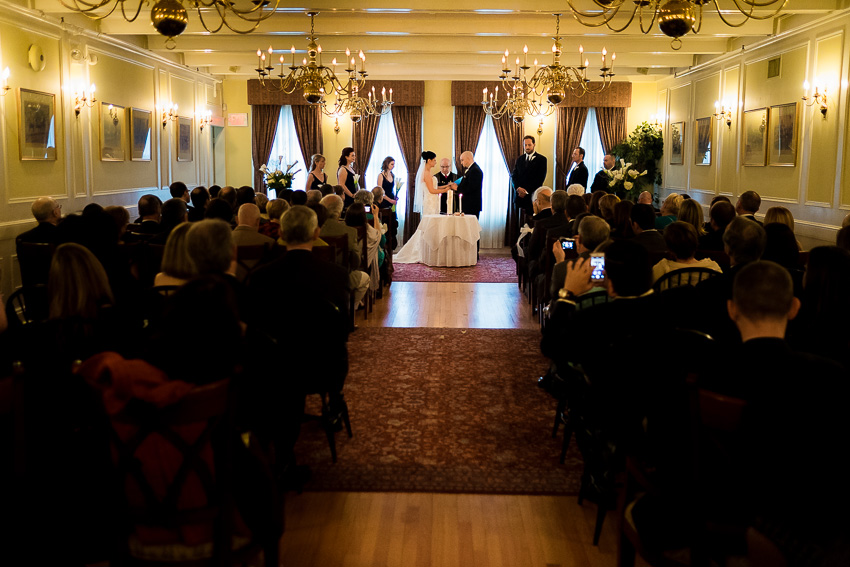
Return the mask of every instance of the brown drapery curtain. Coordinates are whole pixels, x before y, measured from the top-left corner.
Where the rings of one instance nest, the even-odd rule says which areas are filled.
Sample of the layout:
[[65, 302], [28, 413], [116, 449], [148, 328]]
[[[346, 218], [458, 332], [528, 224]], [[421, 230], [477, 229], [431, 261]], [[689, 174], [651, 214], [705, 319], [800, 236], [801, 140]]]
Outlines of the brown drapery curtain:
[[471, 151], [474, 155], [482, 131], [486, 116], [481, 105], [476, 106], [455, 106], [455, 149], [456, 171], [460, 172], [463, 169], [460, 161], [460, 155], [465, 151]]
[[403, 239], [405, 243], [415, 231], [419, 222], [418, 214], [414, 220], [413, 206], [415, 200], [411, 197], [415, 193], [415, 177], [422, 149], [422, 108], [418, 106], [402, 106], [392, 108], [394, 127], [408, 173], [408, 178], [404, 189], [407, 193]]
[[597, 124], [604, 152], [609, 154], [612, 149], [626, 138], [626, 109], [621, 107], [596, 107]]
[[[368, 165], [376, 138], [380, 116], [369, 116], [363, 118], [358, 122], [353, 125], [353, 146], [356, 155], [355, 168], [362, 178]], [[372, 186], [367, 183], [365, 179], [358, 185], [360, 189], [372, 190]]]
[[[496, 138], [499, 144], [504, 160], [509, 172], [512, 172], [514, 160], [523, 153], [522, 142], [523, 135], [521, 125], [516, 123], [511, 119], [507, 117], [493, 121]], [[506, 217], [505, 235], [504, 246], [510, 246], [516, 242], [519, 234], [518, 217], [518, 212], [515, 202], [516, 194], [509, 180], [508, 192], [509, 196]]]
[[304, 171], [309, 173], [311, 164], [311, 158], [313, 154], [323, 154], [323, 139], [321, 127], [322, 119], [322, 115], [319, 107], [315, 105], [306, 106], [304, 105], [291, 105], [295, 130], [298, 140], [303, 160], [302, 162]]
[[263, 173], [259, 170], [260, 166], [267, 163], [274, 141], [281, 109], [280, 105], [252, 105], [252, 155], [254, 167], [254, 190], [259, 192], [266, 193], [266, 188]]
[[578, 107], [558, 107], [558, 119], [556, 151], [556, 160], [557, 164], [555, 185], [554, 189], [566, 190], [566, 178], [572, 164], [571, 154], [574, 149], [579, 146], [588, 112], [588, 108]]

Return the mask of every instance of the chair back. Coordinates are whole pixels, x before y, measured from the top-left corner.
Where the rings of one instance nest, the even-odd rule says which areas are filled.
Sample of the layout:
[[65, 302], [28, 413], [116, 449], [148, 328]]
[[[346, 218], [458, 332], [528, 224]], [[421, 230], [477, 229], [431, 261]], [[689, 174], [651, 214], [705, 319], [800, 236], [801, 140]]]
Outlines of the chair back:
[[598, 304], [609, 303], [610, 297], [606, 290], [596, 291], [597, 292], [586, 293], [579, 296], [576, 301], [577, 307], [579, 310], [588, 308]]
[[348, 235], [343, 233], [342, 235], [332, 236], [324, 236], [320, 237], [334, 250], [334, 257], [331, 261], [343, 267], [347, 271], [349, 270]]
[[666, 273], [656, 281], [653, 287], [656, 292], [661, 292], [671, 288], [688, 285], [695, 286], [700, 282], [716, 276], [722, 273], [711, 269], [702, 267], [696, 267], [692, 268], [685, 268], [679, 269]]
[[249, 272], [268, 258], [270, 246], [266, 244], [257, 244], [255, 245], [246, 245], [238, 246], [236, 253], [237, 271], [236, 278], [244, 282]]
[[708, 250], [697, 250], [695, 253], [695, 258], [699, 260], [708, 258], [716, 262], [723, 271], [727, 270], [731, 265], [731, 259], [724, 251]]
[[331, 245], [326, 246], [315, 246], [312, 248], [313, 256], [318, 259], [323, 261], [332, 263], [336, 263], [337, 259], [337, 254], [335, 246]]
[[22, 287], [13, 292], [6, 301], [5, 312], [10, 328], [19, 329], [27, 325], [47, 321], [49, 313], [49, 300], [46, 285], [39, 284]]
[[16, 247], [18, 262], [21, 274], [21, 282], [23, 286], [29, 286], [39, 284], [47, 285], [50, 266], [55, 248], [55, 244], [31, 242], [17, 241]]
[[362, 243], [362, 248], [360, 252], [361, 258], [361, 264], [360, 269], [370, 274], [368, 259], [367, 226], [358, 226], [356, 228], [358, 235], [358, 240]]

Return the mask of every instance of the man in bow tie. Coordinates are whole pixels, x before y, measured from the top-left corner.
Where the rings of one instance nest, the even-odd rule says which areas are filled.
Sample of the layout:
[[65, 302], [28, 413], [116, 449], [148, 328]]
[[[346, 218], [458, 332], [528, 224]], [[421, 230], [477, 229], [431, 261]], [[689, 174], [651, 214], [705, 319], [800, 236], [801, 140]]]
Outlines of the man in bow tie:
[[[544, 184], [547, 172], [547, 158], [535, 152], [535, 137], [528, 135], [523, 138], [524, 153], [517, 158], [511, 177], [512, 183], [516, 191], [516, 203], [519, 211], [525, 211], [528, 218], [533, 216], [532, 194]], [[520, 224], [523, 219], [519, 218]]]

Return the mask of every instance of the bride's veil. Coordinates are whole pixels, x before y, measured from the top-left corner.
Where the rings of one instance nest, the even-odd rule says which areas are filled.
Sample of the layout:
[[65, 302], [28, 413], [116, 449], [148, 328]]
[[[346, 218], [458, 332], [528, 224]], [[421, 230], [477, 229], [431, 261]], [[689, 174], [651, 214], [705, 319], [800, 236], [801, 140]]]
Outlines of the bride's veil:
[[414, 212], [422, 213], [424, 194], [424, 189], [421, 185], [426, 162], [421, 159], [419, 167], [416, 174], [414, 188]]

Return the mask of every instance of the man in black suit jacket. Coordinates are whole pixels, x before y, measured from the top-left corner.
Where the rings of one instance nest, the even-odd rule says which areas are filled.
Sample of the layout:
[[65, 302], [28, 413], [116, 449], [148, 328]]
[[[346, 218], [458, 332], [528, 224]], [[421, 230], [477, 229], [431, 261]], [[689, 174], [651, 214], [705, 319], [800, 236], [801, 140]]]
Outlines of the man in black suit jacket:
[[632, 226], [635, 236], [632, 240], [645, 248], [650, 255], [655, 256], [663, 255], [667, 250], [667, 245], [662, 235], [655, 227], [655, 213], [650, 205], [636, 204], [632, 209], [630, 216]]
[[[16, 244], [21, 242], [34, 243], [54, 243], [56, 238], [56, 227], [59, 223], [61, 219], [61, 205], [53, 199], [49, 197], [40, 197], [33, 202], [31, 209], [33, 216], [38, 223], [36, 227], [22, 233], [16, 237]], [[20, 255], [20, 249], [16, 252]]]
[[[440, 163], [440, 168], [435, 176], [437, 183], [437, 187], [448, 185], [456, 179], [456, 174], [451, 171], [450, 159], [446, 158], [443, 158]], [[448, 193], [444, 194], [446, 195], [440, 194], [440, 213], [447, 213], [447, 205]], [[457, 202], [457, 195], [455, 192], [453, 210], [458, 211]]]
[[759, 210], [761, 201], [759, 194], [754, 191], [746, 191], [740, 195], [740, 196], [735, 207], [737, 214], [762, 225], [763, 223], [755, 218], [755, 213]]
[[524, 153], [517, 158], [511, 177], [511, 181], [517, 193], [516, 203], [519, 210], [525, 210], [529, 218], [533, 213], [532, 195], [535, 191], [544, 184], [547, 172], [547, 158], [535, 152], [535, 140], [533, 136], [528, 135], [523, 138]]
[[572, 159], [576, 164], [570, 173], [567, 182], [567, 187], [573, 184], [578, 184], [586, 188], [588, 184], [589, 174], [588, 169], [584, 163], [585, 149], [578, 147], [573, 150]]
[[452, 183], [453, 189], [464, 197], [460, 199], [462, 206], [461, 211], [465, 214], [479, 216], [482, 209], [482, 197], [483, 173], [478, 164], [474, 162], [474, 157], [471, 151], [466, 151], [461, 154], [461, 162], [465, 171], [460, 184]]
[[615, 157], [611, 154], [605, 154], [603, 161], [603, 169], [596, 173], [595, 177], [590, 189], [591, 193], [602, 190], [611, 193], [609, 185], [611, 178], [606, 172], [612, 170], [615, 164]]

